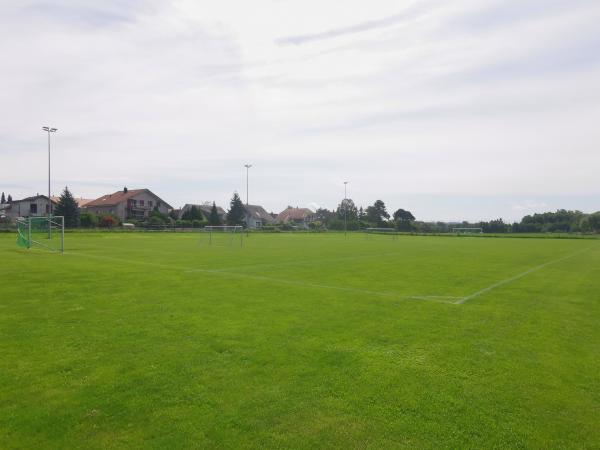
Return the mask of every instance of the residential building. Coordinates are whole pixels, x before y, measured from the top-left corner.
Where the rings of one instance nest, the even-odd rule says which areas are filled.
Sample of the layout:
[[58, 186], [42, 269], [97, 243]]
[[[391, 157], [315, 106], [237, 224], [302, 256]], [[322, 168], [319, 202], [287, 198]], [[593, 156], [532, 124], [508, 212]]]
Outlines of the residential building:
[[167, 203], [148, 189], [129, 189], [125, 188], [112, 194], [105, 195], [89, 202], [83, 206], [83, 210], [97, 214], [112, 214], [123, 221], [131, 219], [140, 220], [147, 218], [150, 212], [156, 209], [161, 213], [166, 215], [172, 207]]
[[57, 205], [53, 200], [49, 200], [47, 196], [42, 195], [38, 195], [29, 197], [19, 200], [14, 200], [10, 203], [8, 208], [4, 208], [4, 213], [6, 216], [14, 219], [20, 217], [32, 217], [45, 216], [50, 213], [50, 205], [52, 202], [53, 208]]
[[314, 222], [316, 219], [315, 213], [311, 210], [307, 208], [301, 208], [289, 206], [277, 216], [277, 222], [283, 223], [287, 223], [303, 228], [308, 228], [310, 223]]
[[245, 217], [245, 222], [248, 228], [261, 228], [262, 226], [274, 223], [274, 219], [262, 206], [256, 205], [244, 205]]

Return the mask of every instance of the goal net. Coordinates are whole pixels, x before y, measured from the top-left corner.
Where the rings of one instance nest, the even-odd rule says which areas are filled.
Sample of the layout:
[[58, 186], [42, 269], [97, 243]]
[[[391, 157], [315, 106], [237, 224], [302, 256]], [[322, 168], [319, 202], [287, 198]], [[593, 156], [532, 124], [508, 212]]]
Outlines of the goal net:
[[481, 234], [483, 233], [483, 229], [478, 227], [454, 227], [452, 230], [453, 233], [458, 234]]
[[228, 243], [232, 245], [237, 235], [241, 236], [240, 237], [240, 245], [243, 245], [243, 227], [240, 225], [233, 226], [205, 226], [203, 229], [204, 232], [208, 234], [208, 242], [210, 246], [214, 243]]
[[397, 239], [398, 233], [396, 229], [392, 228], [365, 228], [364, 231], [366, 234], [367, 239], [371, 235], [377, 234], [382, 235], [388, 235], [392, 236], [392, 239]]
[[39, 247], [51, 251], [64, 252], [64, 216], [52, 216], [50, 217], [41, 217], [19, 218], [16, 223], [17, 227], [17, 245], [24, 248], [28, 248]]

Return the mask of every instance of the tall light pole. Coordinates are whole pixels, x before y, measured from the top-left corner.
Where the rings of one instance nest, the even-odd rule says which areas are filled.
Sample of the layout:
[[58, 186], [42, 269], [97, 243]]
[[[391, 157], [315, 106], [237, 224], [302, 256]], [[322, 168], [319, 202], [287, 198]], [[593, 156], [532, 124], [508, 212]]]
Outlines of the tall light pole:
[[344, 227], [345, 237], [347, 237], [347, 187], [348, 181], [344, 181]]
[[251, 164], [245, 164], [244, 166], [247, 170], [246, 178], [247, 190], [246, 203], [247, 207], [249, 203], [248, 198], [249, 200], [249, 168], [253, 167], [252, 166]]
[[58, 131], [57, 128], [47, 127], [49, 126], [45, 126], [41, 128], [48, 133], [48, 198], [49, 204], [48, 215], [52, 217], [52, 202], [50, 197], [51, 195], [51, 147], [50, 145], [51, 141], [50, 137], [51, 133]]

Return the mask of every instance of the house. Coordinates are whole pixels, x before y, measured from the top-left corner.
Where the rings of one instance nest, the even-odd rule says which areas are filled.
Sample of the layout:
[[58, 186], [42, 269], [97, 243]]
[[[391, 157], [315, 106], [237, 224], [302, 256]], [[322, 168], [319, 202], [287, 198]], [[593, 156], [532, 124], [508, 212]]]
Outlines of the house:
[[20, 217], [32, 217], [45, 216], [50, 213], [50, 203], [53, 209], [56, 205], [56, 202], [49, 200], [47, 196], [42, 195], [38, 195], [29, 197], [19, 200], [14, 200], [10, 203], [8, 208], [4, 208], [4, 213], [6, 216], [14, 219]]
[[314, 222], [316, 219], [315, 213], [311, 210], [307, 208], [301, 208], [289, 206], [277, 216], [277, 221], [281, 223], [287, 223], [298, 226], [304, 228], [308, 228], [310, 223]]
[[274, 219], [262, 206], [256, 205], [244, 205], [244, 209], [245, 215], [244, 219], [246, 224], [248, 228], [261, 228], [262, 226], [274, 223]]
[[142, 220], [148, 216], [150, 212], [156, 209], [161, 213], [166, 215], [172, 207], [167, 203], [148, 189], [124, 189], [111, 194], [105, 195], [89, 202], [83, 206], [83, 210], [96, 214], [112, 214], [123, 220], [133, 219], [138, 220]]
[[[178, 210], [177, 218], [181, 219], [185, 213], [189, 211], [194, 206], [202, 212], [203, 215], [207, 220], [210, 215], [212, 207], [212, 202], [206, 202], [202, 204], [185, 204], [182, 208]], [[222, 207], [217, 206], [217, 211], [221, 222], [224, 223], [226, 218], [226, 212]]]

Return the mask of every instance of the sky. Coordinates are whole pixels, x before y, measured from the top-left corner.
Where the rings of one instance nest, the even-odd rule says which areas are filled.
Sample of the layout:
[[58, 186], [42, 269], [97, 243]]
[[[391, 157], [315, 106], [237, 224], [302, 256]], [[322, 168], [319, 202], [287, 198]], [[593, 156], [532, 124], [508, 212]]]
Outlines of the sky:
[[52, 194], [58, 194], [65, 185], [78, 197], [95, 198], [124, 188], [149, 188], [174, 207], [213, 200], [226, 208], [234, 190], [246, 200], [246, 164], [253, 164], [249, 171], [249, 201], [276, 213], [288, 206], [335, 208], [344, 195], [344, 181], [348, 181], [348, 197], [365, 207], [382, 198], [391, 213], [398, 208], [410, 209], [419, 220], [517, 220], [526, 214], [561, 208], [600, 211], [600, 3], [596, 0], [547, 0], [293, 1], [104, 0], [100, 2], [68, 0], [1, 0], [0, 11], [0, 189], [16, 198], [47, 192], [47, 137], [40, 127], [47, 125], [59, 128], [52, 136]]

